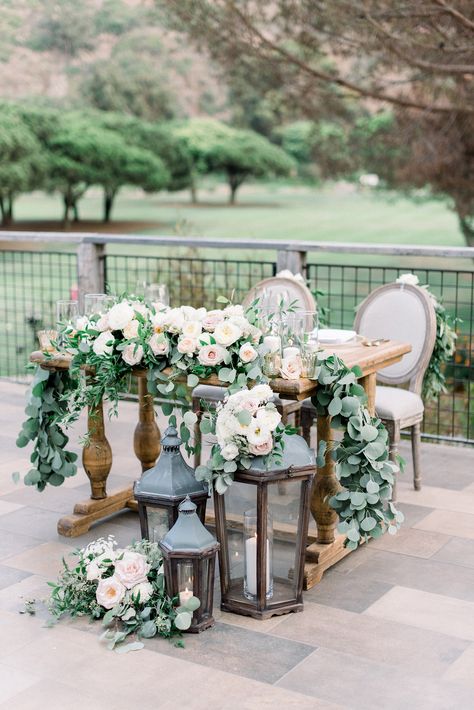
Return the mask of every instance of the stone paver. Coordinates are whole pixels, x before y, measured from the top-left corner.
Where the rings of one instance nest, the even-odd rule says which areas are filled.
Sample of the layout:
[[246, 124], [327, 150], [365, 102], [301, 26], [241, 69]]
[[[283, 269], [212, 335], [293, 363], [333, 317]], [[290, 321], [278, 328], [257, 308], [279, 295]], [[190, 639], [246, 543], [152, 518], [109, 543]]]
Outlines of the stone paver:
[[[11, 480], [12, 471], [28, 471], [28, 450], [15, 449], [15, 435], [23, 416], [23, 386], [0, 383], [0, 443], [3, 447], [0, 478], [0, 710], [77, 710], [124, 710], [134, 706], [149, 710], [173, 710], [184, 707], [194, 710], [263, 710], [277, 707], [302, 710], [342, 710], [361, 709], [472, 710], [474, 649], [474, 451], [426, 444], [422, 448], [424, 486], [421, 492], [413, 491], [408, 443], [400, 445], [409, 465], [399, 485], [400, 506], [407, 519], [400, 536], [387, 537], [363, 547], [326, 572], [321, 583], [304, 594], [305, 612], [261, 621], [215, 610], [216, 627], [198, 636], [186, 636], [184, 650], [162, 639], [150, 639], [143, 651], [121, 655], [110, 652], [99, 642], [100, 624], [89, 624], [86, 619], [65, 620], [51, 630], [44, 625], [49, 613], [40, 603], [35, 617], [23, 614], [26, 600], [46, 598], [48, 583], [60, 568], [62, 556], [100, 536], [114, 534], [121, 545], [139, 537], [138, 517], [129, 511], [95, 525], [87, 534], [73, 540], [57, 536], [56, 523], [61, 514], [71, 512], [75, 502], [89, 496], [88, 482], [82, 470], [60, 488], [39, 493]], [[107, 422], [107, 434], [115, 454], [108, 489], [132, 483], [140, 470], [131, 445], [137, 416], [137, 403], [123, 403], [120, 420]], [[77, 439], [85, 427], [83, 417], [70, 437], [76, 451], [80, 451]]]

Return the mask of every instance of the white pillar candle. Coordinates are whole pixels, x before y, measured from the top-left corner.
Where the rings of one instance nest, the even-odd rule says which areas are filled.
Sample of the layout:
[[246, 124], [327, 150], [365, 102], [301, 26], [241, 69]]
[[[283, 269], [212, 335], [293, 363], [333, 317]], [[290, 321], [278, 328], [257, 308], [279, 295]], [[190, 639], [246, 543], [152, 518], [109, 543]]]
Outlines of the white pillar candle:
[[283, 354], [284, 358], [290, 358], [298, 356], [300, 353], [300, 351], [298, 347], [289, 346], [285, 348], [284, 349]]
[[273, 336], [269, 335], [264, 337], [263, 341], [263, 345], [267, 348], [268, 352], [276, 352], [280, 350], [281, 346], [281, 338], [278, 336]]
[[[257, 536], [255, 533], [255, 536], [247, 539], [245, 543], [245, 554], [246, 584], [248, 593], [254, 596], [257, 596]], [[267, 542], [266, 571], [266, 593], [268, 594], [270, 587], [270, 547], [268, 539]]]
[[179, 597], [180, 605], [184, 605], [193, 595], [193, 591], [192, 590], [188, 590], [187, 586], [184, 591], [179, 592]]

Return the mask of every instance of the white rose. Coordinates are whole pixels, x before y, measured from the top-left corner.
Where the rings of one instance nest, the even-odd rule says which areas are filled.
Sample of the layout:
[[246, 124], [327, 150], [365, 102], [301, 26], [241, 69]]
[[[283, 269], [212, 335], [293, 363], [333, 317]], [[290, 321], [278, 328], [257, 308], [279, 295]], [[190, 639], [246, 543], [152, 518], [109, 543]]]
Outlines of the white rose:
[[190, 337], [184, 337], [179, 340], [177, 346], [178, 352], [185, 354], [193, 354], [197, 347], [197, 342], [194, 338]]
[[201, 364], [208, 366], [212, 366], [220, 364], [226, 358], [227, 352], [224, 348], [217, 344], [215, 345], [209, 345], [203, 346], [200, 350], [198, 354], [198, 359]]
[[184, 316], [180, 308], [175, 308], [169, 310], [166, 315], [165, 323], [169, 332], [174, 333], [179, 333], [184, 323]]
[[148, 344], [152, 351], [155, 356], [166, 356], [169, 352], [169, 341], [164, 335], [160, 334], [155, 334], [150, 337]]
[[85, 316], [81, 316], [76, 319], [76, 329], [79, 330], [83, 330], [89, 325], [89, 321], [87, 317]]
[[201, 334], [202, 330], [202, 326], [200, 322], [195, 320], [189, 320], [184, 323], [182, 328], [182, 332], [183, 336], [190, 338], [196, 339]]
[[102, 572], [96, 560], [91, 560], [87, 566], [86, 575], [88, 581], [95, 581], [101, 579]]
[[103, 314], [98, 320], [95, 325], [95, 329], [96, 329], [101, 332], [108, 330], [110, 330], [109, 320], [108, 318], [108, 314]]
[[233, 316], [229, 318], [230, 322], [236, 324], [241, 330], [244, 337], [247, 337], [251, 334], [253, 326], [250, 323], [245, 317], [241, 316]]
[[99, 604], [107, 609], [111, 609], [122, 600], [125, 594], [125, 587], [117, 577], [114, 575], [111, 577], [100, 580], [96, 592], [96, 599]]
[[298, 356], [292, 357], [283, 358], [281, 364], [280, 373], [284, 379], [293, 380], [301, 378], [302, 369], [301, 360]]
[[234, 305], [231, 305], [227, 306], [224, 310], [225, 315], [229, 317], [232, 316], [244, 316], [244, 309], [242, 305], [238, 304]]
[[153, 586], [148, 582], [141, 582], [134, 586], [131, 591], [131, 594], [133, 601], [137, 601], [139, 598], [139, 602], [142, 603], [147, 602], [151, 597], [153, 593]]
[[165, 330], [167, 319], [167, 312], [160, 312], [155, 314], [151, 318], [151, 323], [153, 327], [155, 333], [159, 334], [164, 332]]
[[228, 320], [226, 320], [217, 324], [214, 331], [214, 336], [218, 344], [228, 347], [239, 339], [242, 335], [242, 330], [234, 323]]
[[269, 429], [256, 419], [252, 419], [250, 423], [247, 428], [246, 434], [249, 444], [256, 445], [262, 444], [264, 442], [268, 441], [271, 437], [271, 433]]
[[250, 390], [249, 391], [252, 395], [257, 398], [261, 401], [270, 401], [273, 397], [273, 391], [270, 386], [265, 384], [260, 384], [262, 385], [257, 385]]
[[134, 366], [141, 362], [144, 354], [143, 347], [134, 343], [130, 343], [132, 344], [127, 345], [122, 352], [122, 358], [129, 366]]
[[247, 363], [251, 362], [257, 358], [258, 354], [254, 347], [249, 343], [244, 343], [239, 350], [239, 357], [242, 362]]
[[235, 460], [239, 454], [239, 450], [236, 444], [232, 442], [228, 443], [222, 448], [221, 453], [222, 457], [227, 461]]
[[169, 310], [167, 305], [163, 303], [158, 301], [159, 302], [154, 302], [151, 304], [154, 309], [156, 312]]
[[136, 313], [137, 312], [146, 318], [148, 314], [148, 309], [146, 305], [140, 301], [135, 301], [131, 303], [131, 305]]
[[92, 347], [95, 354], [99, 356], [107, 356], [111, 354], [113, 350], [114, 342], [114, 337], [111, 331], [105, 331], [100, 334], [94, 342]]
[[181, 310], [186, 320], [189, 321], [197, 320], [199, 321], [203, 318], [206, 313], [206, 309], [201, 307], [202, 308], [197, 309], [193, 307], [189, 306], [181, 306]]
[[220, 323], [224, 318], [224, 314], [222, 310], [216, 310], [218, 309], [208, 311], [202, 320], [202, 326], [206, 331], [213, 332], [218, 323]]
[[416, 286], [419, 284], [419, 280], [417, 276], [414, 274], [410, 273], [406, 273], [401, 275], [396, 279], [397, 284], [398, 283]]
[[216, 435], [220, 441], [226, 440], [230, 439], [233, 435], [235, 430], [234, 423], [234, 416], [224, 409], [218, 415], [216, 421]]
[[271, 431], [274, 431], [280, 422], [281, 420], [281, 416], [277, 409], [272, 407], [270, 408], [262, 407], [257, 411], [256, 416], [257, 421], [261, 423]]
[[111, 330], [122, 330], [132, 319], [134, 315], [134, 310], [127, 302], [123, 301], [113, 306], [108, 313], [109, 326]]
[[150, 570], [150, 565], [143, 554], [126, 550], [121, 560], [116, 561], [115, 568], [115, 576], [128, 590], [140, 583], [148, 581], [147, 576]]
[[131, 339], [137, 337], [138, 333], [139, 325], [139, 321], [136, 319], [132, 319], [123, 329], [123, 334], [126, 339]]

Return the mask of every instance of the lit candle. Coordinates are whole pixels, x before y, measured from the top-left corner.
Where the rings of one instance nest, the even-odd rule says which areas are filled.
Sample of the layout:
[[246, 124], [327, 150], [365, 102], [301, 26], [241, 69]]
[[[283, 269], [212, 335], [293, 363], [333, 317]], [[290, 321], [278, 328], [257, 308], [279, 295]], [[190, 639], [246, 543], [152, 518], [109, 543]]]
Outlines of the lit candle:
[[[247, 592], [255, 597], [257, 594], [257, 535], [254, 536], [247, 539], [245, 543], [245, 557], [246, 579]], [[270, 587], [270, 550], [269, 541], [267, 540], [266, 573], [266, 593], [268, 594]]]
[[289, 346], [285, 348], [284, 349], [283, 354], [284, 358], [290, 358], [298, 356], [300, 353], [300, 351], [298, 347]]
[[188, 589], [186, 586], [184, 591], [179, 592], [179, 597], [180, 605], [185, 605], [185, 604], [188, 600], [192, 598], [193, 594], [193, 591]]
[[274, 353], [280, 350], [281, 346], [281, 337], [269, 335], [264, 337], [263, 341], [263, 345], [267, 348], [268, 352]]

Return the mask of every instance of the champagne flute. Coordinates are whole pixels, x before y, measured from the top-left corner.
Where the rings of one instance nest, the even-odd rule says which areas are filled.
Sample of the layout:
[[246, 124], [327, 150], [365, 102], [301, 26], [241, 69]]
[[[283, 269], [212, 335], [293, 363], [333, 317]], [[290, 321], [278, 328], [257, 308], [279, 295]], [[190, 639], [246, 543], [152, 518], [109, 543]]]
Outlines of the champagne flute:
[[89, 318], [94, 315], [102, 314], [105, 312], [110, 301], [110, 297], [106, 294], [102, 293], [91, 293], [85, 295], [84, 300], [84, 315]]
[[67, 331], [76, 328], [77, 322], [79, 315], [78, 302], [75, 300], [58, 300], [56, 306], [56, 310], [57, 324], [59, 333], [58, 342], [59, 346], [64, 346], [67, 342]]

